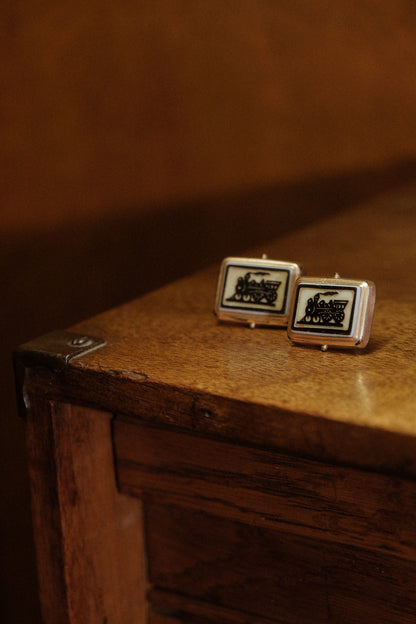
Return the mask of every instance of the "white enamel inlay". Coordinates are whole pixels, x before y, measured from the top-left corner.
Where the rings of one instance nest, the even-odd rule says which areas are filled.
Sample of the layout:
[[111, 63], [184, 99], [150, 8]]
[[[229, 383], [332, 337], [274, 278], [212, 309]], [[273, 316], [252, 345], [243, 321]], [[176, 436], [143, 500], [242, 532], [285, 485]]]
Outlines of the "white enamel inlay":
[[335, 285], [316, 286], [312, 285], [299, 287], [297, 302], [293, 324], [293, 329], [304, 331], [321, 332], [328, 330], [332, 332], [353, 333], [355, 326], [354, 312], [357, 308], [359, 301], [359, 295], [356, 288], [341, 288]]
[[243, 308], [251, 310], [265, 311], [285, 314], [288, 303], [286, 292], [291, 272], [290, 270], [282, 270], [259, 266], [235, 266], [229, 265], [226, 274], [221, 305], [227, 308]]

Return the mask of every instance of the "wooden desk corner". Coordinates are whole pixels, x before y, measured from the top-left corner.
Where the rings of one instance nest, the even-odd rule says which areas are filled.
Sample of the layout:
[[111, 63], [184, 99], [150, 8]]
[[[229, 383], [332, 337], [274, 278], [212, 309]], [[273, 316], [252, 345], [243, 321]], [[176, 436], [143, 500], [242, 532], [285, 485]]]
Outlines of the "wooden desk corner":
[[361, 352], [328, 350], [292, 346], [284, 329], [255, 329], [219, 322], [212, 313], [218, 265], [70, 328], [75, 335], [101, 337], [107, 345], [61, 365], [28, 359], [29, 346], [18, 358], [21, 395], [27, 409], [27, 440], [42, 607], [45, 623], [218, 623], [411, 623], [416, 618], [416, 483], [415, 319], [416, 188], [408, 187], [274, 241], [264, 249], [270, 257], [300, 261], [311, 275], [340, 275], [373, 280], [377, 287], [376, 312], [369, 347]]

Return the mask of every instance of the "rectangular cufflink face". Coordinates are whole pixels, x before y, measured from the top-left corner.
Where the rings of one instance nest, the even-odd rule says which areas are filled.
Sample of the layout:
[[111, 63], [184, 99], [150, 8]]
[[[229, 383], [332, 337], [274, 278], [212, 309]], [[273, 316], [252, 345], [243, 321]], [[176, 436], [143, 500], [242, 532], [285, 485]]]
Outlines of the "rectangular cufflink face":
[[367, 345], [370, 335], [375, 302], [375, 286], [373, 282], [338, 278], [303, 278], [298, 280], [295, 286], [288, 330], [288, 336], [294, 342], [333, 346], [342, 348], [349, 347], [357, 347], [362, 348]]
[[238, 322], [282, 326], [287, 325], [292, 292], [295, 281], [302, 273], [302, 268], [296, 263], [263, 259], [254, 259], [230, 257], [223, 260], [219, 276], [215, 306], [215, 312], [220, 319]]

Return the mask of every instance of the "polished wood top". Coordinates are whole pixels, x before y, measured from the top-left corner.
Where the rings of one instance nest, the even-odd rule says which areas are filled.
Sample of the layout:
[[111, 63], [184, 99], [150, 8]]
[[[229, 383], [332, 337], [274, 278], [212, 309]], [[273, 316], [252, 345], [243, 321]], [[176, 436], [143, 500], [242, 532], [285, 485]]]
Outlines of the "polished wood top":
[[251, 253], [266, 252], [270, 258], [298, 261], [304, 265], [309, 276], [330, 276], [336, 271], [346, 278], [369, 279], [377, 283], [376, 311], [369, 346], [363, 350], [321, 352], [319, 348], [293, 346], [284, 329], [258, 328], [252, 330], [244, 326], [219, 322], [212, 312], [219, 265], [168, 285], [139, 299], [79, 324], [71, 329], [106, 338], [107, 346], [72, 363], [66, 378], [74, 393], [91, 398], [91, 392], [103, 406], [153, 423], [184, 427], [200, 434], [220, 436], [246, 443], [259, 444], [326, 460], [416, 475], [416, 398], [415, 394], [416, 362], [416, 275], [416, 190], [415, 186], [383, 195], [366, 204], [303, 229], [301, 222], [297, 231]]

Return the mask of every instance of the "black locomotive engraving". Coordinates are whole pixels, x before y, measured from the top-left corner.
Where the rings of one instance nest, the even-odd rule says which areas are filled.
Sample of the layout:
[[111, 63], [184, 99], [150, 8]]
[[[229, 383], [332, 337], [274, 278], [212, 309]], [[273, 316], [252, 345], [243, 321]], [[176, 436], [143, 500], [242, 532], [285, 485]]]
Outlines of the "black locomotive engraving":
[[255, 279], [251, 279], [253, 275], [256, 276], [266, 276], [271, 274], [268, 272], [257, 271], [259, 272], [247, 272], [244, 277], [238, 277], [235, 287], [235, 291], [233, 295], [226, 300], [229, 301], [241, 301], [244, 303], [259, 304], [273, 306], [273, 305], [277, 298], [277, 292], [281, 282], [273, 280], [265, 280], [264, 277], [259, 281]]
[[345, 318], [345, 314], [344, 310], [348, 303], [348, 300], [334, 299], [327, 301], [319, 297], [324, 297], [338, 295], [338, 291], [328, 291], [315, 294], [313, 298], [309, 298], [305, 308], [304, 316], [299, 322], [300, 324], [315, 325], [321, 324], [341, 327]]

